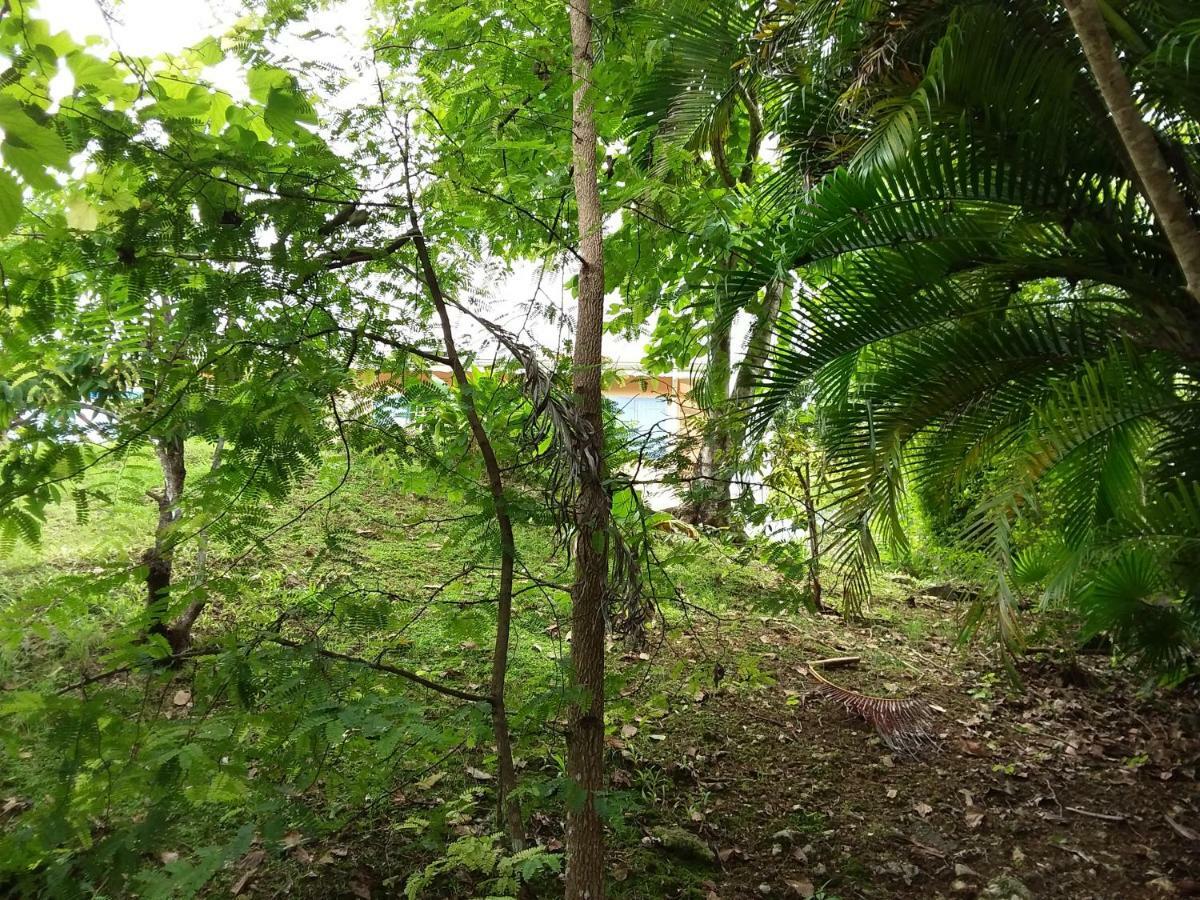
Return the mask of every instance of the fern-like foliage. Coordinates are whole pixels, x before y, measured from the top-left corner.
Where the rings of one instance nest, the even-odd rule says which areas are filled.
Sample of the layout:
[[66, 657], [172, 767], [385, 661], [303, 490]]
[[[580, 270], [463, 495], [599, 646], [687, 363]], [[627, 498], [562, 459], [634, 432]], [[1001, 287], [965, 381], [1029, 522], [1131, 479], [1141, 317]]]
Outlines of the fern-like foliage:
[[[978, 508], [963, 521], [965, 538], [993, 555], [993, 622], [1009, 649], [1019, 646], [1018, 595], [1038, 584], [1047, 603], [1072, 603], [1090, 632], [1106, 631], [1126, 650], [1154, 665], [1177, 670], [1193, 659], [1200, 634], [1193, 625], [1200, 598], [1183, 564], [1193, 532], [1154, 542], [1132, 557], [1127, 545], [1192, 495], [1200, 477], [1197, 312], [1182, 287], [1174, 259], [1127, 168], [1062, 11], [1052, 4], [797, 3], [773, 44], [779, 72], [803, 73], [806, 84], [785, 84], [783, 165], [757, 189], [753, 202], [775, 212], [775, 226], [742, 242], [743, 270], [720, 287], [746, 304], [784, 262], [804, 284], [759, 375], [763, 390], [749, 416], [764, 428], [798, 396], [811, 396], [828, 422], [834, 502], [828, 534], [852, 612], [869, 597], [869, 573], [885, 544], [904, 550], [903, 500], [912, 486], [922, 498], [952, 498], [967, 484], [987, 485]], [[1188, 201], [1197, 206], [1193, 83], [1185, 84], [1195, 23], [1182, 6], [1168, 3], [1143, 11], [1115, 9], [1109, 26], [1142, 73], [1139, 101], [1156, 126]], [[1057, 541], [1031, 542], [1029, 525], [1055, 530]], [[800, 188], [814, 170], [825, 175], [812, 190]]]

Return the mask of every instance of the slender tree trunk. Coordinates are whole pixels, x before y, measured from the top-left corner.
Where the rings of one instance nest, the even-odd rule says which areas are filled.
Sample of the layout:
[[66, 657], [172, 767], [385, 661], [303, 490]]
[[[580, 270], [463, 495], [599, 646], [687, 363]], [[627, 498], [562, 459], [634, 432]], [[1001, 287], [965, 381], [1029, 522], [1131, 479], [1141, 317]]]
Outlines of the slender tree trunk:
[[706, 408], [706, 430], [699, 460], [700, 494], [696, 504], [695, 523], [719, 527], [727, 525], [730, 519], [731, 495], [728, 465], [731, 450], [730, 393], [730, 380], [732, 372], [732, 321], [725, 322], [717, 315], [712, 326], [704, 386], [709, 399]]
[[567, 800], [566, 900], [600, 900], [604, 895], [604, 838], [595, 798], [603, 786], [603, 756], [607, 526], [612, 507], [603, 482], [604, 437], [602, 416], [601, 376], [604, 285], [602, 217], [597, 176], [597, 133], [591, 91], [593, 56], [590, 0], [570, 0], [573, 92], [572, 156], [581, 263], [573, 368], [573, 394], [578, 413], [588, 431], [585, 452], [592, 458], [579, 460], [579, 491], [575, 508], [575, 573], [572, 587], [571, 698], [567, 738], [567, 774], [574, 788]]
[[762, 369], [772, 345], [774, 329], [781, 307], [786, 283], [780, 279], [773, 279], [766, 287], [763, 305], [755, 320], [747, 343], [745, 355], [739, 363], [730, 401], [731, 415], [729, 426], [729, 448], [730, 472], [726, 482], [732, 481], [733, 471], [745, 458], [746, 412], [753, 395], [757, 377]]
[[814, 608], [819, 612], [824, 609], [822, 585], [820, 579], [820, 538], [816, 507], [813, 496], [811, 468], [809, 461], [805, 460], [803, 465], [802, 488], [802, 503], [805, 511], [807, 535], [810, 555], [808, 567], [809, 571], [810, 588]]
[[1186, 281], [1187, 289], [1194, 299], [1200, 302], [1200, 233], [1159, 147], [1155, 133], [1135, 106], [1131, 85], [1119, 59], [1096, 0], [1063, 0], [1093, 75], [1159, 224], [1170, 245]]
[[[697, 467], [700, 480], [696, 483], [699, 495], [694, 499], [692, 515], [694, 523], [721, 528], [728, 523], [731, 504], [729, 482], [720, 478], [729, 451], [730, 443], [729, 424], [727, 419], [732, 361], [732, 316], [726, 318], [714, 303], [705, 376], [707, 399], [705, 406], [705, 430]], [[729, 190], [735, 190], [737, 182], [729, 166], [725, 151], [724, 136], [714, 129], [710, 137], [710, 150], [714, 166], [724, 186]], [[737, 258], [731, 254], [726, 262], [725, 271], [731, 272]]]
[[147, 595], [146, 600], [150, 618], [149, 632], [165, 637], [174, 655], [186, 650], [186, 641], [165, 621], [172, 581], [175, 536], [171, 532], [177, 517], [187, 475], [183, 437], [174, 436], [158, 440], [155, 448], [163, 475], [163, 488], [160, 493], [148, 492], [158, 505], [158, 519], [156, 524], [154, 545], [145, 552], [141, 561], [147, 568], [146, 583]]
[[[767, 305], [774, 301], [775, 312], [763, 311], [753, 328], [746, 359], [739, 368], [737, 378], [731, 391], [733, 318], [714, 310], [707, 374], [710, 402], [706, 417], [706, 431], [698, 462], [700, 494], [692, 511], [693, 520], [698, 524], [727, 527], [732, 519], [733, 480], [743, 456], [744, 428], [737, 417], [740, 402], [748, 397], [753, 385], [751, 374], [761, 363], [770, 339], [770, 327], [773, 323], [781, 295], [768, 286]], [[761, 111], [755, 90], [742, 83], [739, 94], [748, 116], [748, 144], [745, 158], [736, 179], [725, 154], [724, 137], [714, 130], [709, 141], [715, 169], [727, 189], [735, 190], [739, 184], [747, 186], [753, 183], [763, 132]], [[737, 254], [730, 254], [726, 264], [726, 272], [733, 272], [737, 263]]]
[[732, 397], [734, 403], [740, 407], [747, 403], [753, 394], [757, 375], [762, 369], [772, 345], [775, 324], [778, 318], [784, 294], [785, 284], [782, 279], [774, 279], [767, 284], [763, 306], [755, 320], [748, 341], [745, 355], [739, 364]]
[[525, 849], [526, 842], [522, 812], [515, 797], [516, 777], [505, 698], [511, 627], [514, 572], [516, 552], [514, 530], [505, 492], [501, 467], [474, 401], [473, 390], [458, 352], [446, 300], [418, 220], [414, 205], [410, 205], [410, 218], [415, 246], [424, 278], [440, 322], [447, 357], [459, 390], [459, 401], [482, 457], [500, 536], [501, 552], [499, 587], [497, 601], [497, 624], [489, 689], [493, 734], [496, 745], [498, 762], [497, 793], [498, 812], [513, 851]]

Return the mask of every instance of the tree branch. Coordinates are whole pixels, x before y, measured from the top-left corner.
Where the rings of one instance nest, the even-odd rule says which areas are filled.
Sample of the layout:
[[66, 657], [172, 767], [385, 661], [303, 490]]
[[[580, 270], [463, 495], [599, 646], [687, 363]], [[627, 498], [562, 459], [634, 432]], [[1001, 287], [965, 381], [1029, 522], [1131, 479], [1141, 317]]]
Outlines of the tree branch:
[[304, 643], [277, 636], [269, 636], [265, 640], [285, 647], [312, 652], [320, 656], [341, 661], [404, 678], [437, 693], [471, 702], [491, 703], [491, 698], [485, 695], [456, 688], [433, 681], [407, 669], [326, 649], [311, 643]]

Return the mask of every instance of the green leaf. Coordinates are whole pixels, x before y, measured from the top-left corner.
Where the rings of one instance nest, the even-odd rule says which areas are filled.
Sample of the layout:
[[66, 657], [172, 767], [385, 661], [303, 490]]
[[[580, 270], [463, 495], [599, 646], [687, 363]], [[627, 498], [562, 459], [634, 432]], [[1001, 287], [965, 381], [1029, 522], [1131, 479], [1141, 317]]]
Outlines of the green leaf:
[[95, 206], [83, 198], [77, 197], [68, 202], [66, 209], [66, 217], [69, 227], [81, 231], [93, 231], [98, 227], [99, 213]]
[[0, 237], [7, 235], [11, 232], [19, 220], [23, 207], [22, 193], [21, 188], [17, 181], [6, 172], [0, 171]]
[[124, 98], [129, 99], [136, 97], [137, 89], [135, 85], [126, 83], [120, 71], [110, 63], [83, 51], [70, 54], [67, 58], [67, 65], [73, 76], [77, 86], [94, 86], [108, 99]]
[[284, 70], [272, 66], [260, 65], [251, 69], [247, 76], [247, 82], [252, 98], [261, 103], [267, 103], [270, 92], [276, 89], [284, 88], [291, 84], [291, 76]]
[[215, 65], [221, 62], [225, 56], [218, 39], [212, 36], [208, 36], [191, 49], [201, 63], [207, 65]]
[[272, 88], [269, 93], [264, 118], [273, 131], [287, 133], [295, 130], [297, 122], [305, 122], [312, 123], [316, 121], [311, 106], [298, 94], [289, 88]]
[[4, 141], [0, 146], [6, 163], [14, 169], [28, 183], [37, 188], [52, 190], [57, 186], [57, 182], [46, 174], [47, 167], [66, 170], [71, 152], [51, 125], [36, 121], [22, 105], [9, 97], [0, 97], [0, 127], [4, 132]]

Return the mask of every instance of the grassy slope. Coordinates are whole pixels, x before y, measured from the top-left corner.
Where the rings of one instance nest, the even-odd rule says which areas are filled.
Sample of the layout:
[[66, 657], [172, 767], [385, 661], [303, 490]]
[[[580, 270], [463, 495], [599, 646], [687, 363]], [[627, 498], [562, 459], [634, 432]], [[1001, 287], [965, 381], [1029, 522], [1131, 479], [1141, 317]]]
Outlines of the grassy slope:
[[[1197, 810], [1193, 742], [1169, 737], [1180, 710], [1133, 698], [1126, 680], [1102, 671], [1100, 692], [1059, 685], [1054, 670], [1033, 670], [1027, 695], [1009, 694], [996, 676], [954, 648], [954, 605], [903, 602], [908, 592], [883, 578], [871, 620], [856, 625], [779, 610], [794, 592], [749, 554], [677, 537], [660, 542], [668, 573], [694, 607], [664, 606], [664, 631], [644, 650], [613, 646], [610, 724], [613, 897], [802, 896], [809, 883], [829, 897], [927, 897], [968, 892], [1006, 874], [1020, 877], [1040, 895], [1087, 897], [1097, 869], [1126, 896], [1137, 896], [1154, 872], [1175, 880], [1189, 874], [1186, 843], [1161, 817], [1175, 802], [1184, 821]], [[169, 741], [189, 740], [205, 751], [205, 727], [229, 724], [250, 792], [223, 791], [220, 765], [181, 781], [192, 806], [177, 810], [154, 834], [138, 835], [132, 852], [143, 895], [175, 888], [204, 845], [221, 846], [246, 821], [258, 822], [258, 843], [240, 848], [210, 882], [209, 893], [264, 896], [393, 896], [410, 873], [437, 859], [452, 840], [491, 832], [488, 733], [482, 711], [433, 697], [396, 677], [262, 645], [251, 658], [252, 703], [234, 704], [220, 665], [204, 660], [175, 672], [120, 677], [96, 689], [96, 703]], [[489, 597], [494, 538], [462, 516], [470, 510], [452, 484], [423, 480], [416, 494], [384, 462], [362, 459], [339, 492], [313, 505], [342, 480], [336, 459], [289, 502], [265, 511], [261, 534], [310, 506], [304, 518], [255, 549], [218, 588], [197, 641], [248, 641], [287, 609], [286, 634], [368, 659], [380, 658], [469, 690], [485, 682], [492, 617]], [[140, 609], [137, 583], [117, 584], [80, 604], [44, 602], [63, 574], [90, 576], [129, 567], [147, 541], [154, 511], [144, 492], [157, 478], [149, 459], [97, 471], [114, 502], [80, 527], [68, 510], [54, 512], [40, 553], [24, 550], [0, 568], [0, 592], [10, 617], [33, 597], [48, 628], [7, 646], [0, 661], [5, 688], [66, 683], [103, 665], [95, 659], [118, 624]], [[564, 592], [527, 582], [519, 600], [511, 673], [512, 708], [532, 833], [551, 852], [562, 846], [560, 772]], [[866, 728], [813, 696], [799, 666], [806, 658], [861, 654], [863, 665], [838, 676], [847, 686], [874, 693], [927, 696], [941, 707], [942, 750], [930, 759], [910, 760], [888, 752]], [[2, 824], [13, 830], [61, 787], [63, 747], [50, 731], [29, 723], [6, 735], [10, 752], [0, 764], [0, 796], [15, 799]], [[520, 528], [521, 560], [540, 581], [562, 584], [567, 578], [548, 527], [526, 523]], [[133, 835], [144, 805], [135, 790], [83, 829]], [[473, 896], [483, 881], [459, 869], [440, 877], [424, 897]], [[1046, 783], [1062, 804], [1125, 816], [1122, 822], [1082, 819], [1048, 805]], [[1154, 858], [1138, 858], [1135, 840], [1107, 849], [1134, 834], [1154, 844]], [[235, 551], [217, 545], [212, 572], [223, 573]], [[123, 762], [145, 751], [117, 747], [109, 758]], [[206, 450], [196, 446], [194, 471], [202, 471]], [[978, 808], [983, 824], [964, 825]], [[545, 897], [557, 889], [543, 876]]]
[[[421, 476], [422, 494], [411, 493], [387, 461], [363, 457], [343, 484], [342, 460], [334, 459], [287, 502], [266, 507], [255, 531], [271, 538], [260, 546], [212, 546], [209, 568], [216, 594], [197, 631], [198, 646], [231, 639], [245, 642], [286, 609], [290, 617], [283, 633], [302, 642], [319, 633], [322, 645], [364, 659], [384, 659], [465, 690], [483, 690], [495, 617], [488, 602], [494, 591], [495, 538], [453, 483]], [[41, 548], [22, 547], [0, 563], [0, 597], [10, 624], [7, 646], [0, 656], [0, 675], [7, 690], [56, 688], [107, 669], [109, 636], [141, 613], [142, 594], [136, 571], [137, 560], [152, 538], [155, 508], [145, 491], [158, 486], [158, 469], [148, 454], [102, 465], [89, 475], [87, 486], [97, 492], [84, 523], [67, 506], [50, 510]], [[415, 735], [431, 746], [387, 776], [364, 777], [353, 769], [372, 764], [367, 754], [356, 760], [357, 747], [342, 748], [341, 773], [327, 778], [329, 793], [346, 792], [350, 797], [307, 795], [305, 812], [294, 817], [314, 831], [343, 822], [356, 799], [368, 807], [380, 789], [424, 780], [430, 767], [445, 774], [436, 792], [415, 805], [422, 812], [475, 787], [481, 794], [470, 805], [472, 827], [488, 830], [487, 781], [474, 785], [461, 763], [446, 767], [440, 749], [476, 747], [464, 756], [478, 772], [490, 769], [482, 716], [389, 676], [347, 666], [331, 677], [333, 698], [307, 695], [299, 702], [344, 702], [375, 690], [417, 705], [416, 717], [443, 736]], [[517, 533], [522, 566], [535, 578], [520, 581], [510, 669], [510, 706], [524, 766], [543, 791], [557, 777], [561, 748], [545, 720], [558, 718], [564, 705], [562, 663], [566, 648], [567, 595], [552, 585], [569, 582], [569, 564], [557, 553], [552, 528], [524, 522]], [[690, 614], [722, 605], [730, 592], [768, 593], [773, 576], [759, 567], [731, 567], [714, 548], [701, 553], [686, 541], [659, 547], [670, 574], [656, 573], [657, 590], [668, 597], [671, 579], [687, 573]], [[58, 758], [68, 757], [53, 734], [27, 726], [11, 735], [14, 754], [0, 764], [0, 790], [24, 803], [40, 793], [50, 796], [61, 782]], [[183, 670], [170, 683], [195, 694], [184, 709], [173, 709], [166, 687], [158, 714], [175, 722], [190, 713], [216, 717], [229, 712], [227, 697], [201, 698], [214, 684]], [[98, 684], [99, 702], [119, 714], [134, 715], [148, 682], [141, 674]], [[191, 817], [163, 835], [167, 849], [179, 843], [219, 842], [228, 822]], [[276, 683], [286, 680], [268, 664], [259, 686], [266, 710], [297, 702]], [[436, 840], [414, 847], [409, 832], [400, 830], [406, 848], [392, 881], [432, 857]], [[193, 479], [208, 469], [209, 448], [189, 445], [189, 470]], [[193, 566], [193, 541], [177, 553], [176, 582], [186, 584]], [[293, 666], [296, 652], [260, 647], [260, 655]], [[110, 827], [120, 828], [122, 815], [136, 815], [136, 801], [112, 812]], [[72, 591], [112, 576], [113, 583], [74, 598]], [[640, 679], [649, 667], [634, 654], [631, 678]], [[302, 779], [293, 768], [281, 767], [276, 776], [291, 783]], [[664, 621], [683, 622], [677, 608], [665, 607]], [[274, 534], [300, 510], [305, 516]]]

